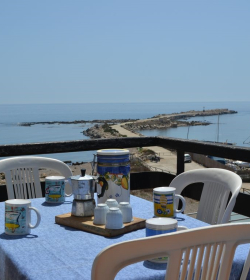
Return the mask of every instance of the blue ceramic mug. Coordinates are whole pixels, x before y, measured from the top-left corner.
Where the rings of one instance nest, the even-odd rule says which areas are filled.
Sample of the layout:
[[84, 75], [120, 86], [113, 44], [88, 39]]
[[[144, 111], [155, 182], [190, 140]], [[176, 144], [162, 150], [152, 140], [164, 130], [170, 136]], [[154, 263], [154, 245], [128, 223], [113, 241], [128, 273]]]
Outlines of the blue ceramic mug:
[[[41, 217], [40, 212], [35, 207], [31, 207], [31, 201], [30, 201], [26, 199], [11, 199], [6, 201], [5, 202], [5, 233], [9, 235], [21, 235], [30, 234], [31, 230], [32, 229], [36, 228], [40, 223]], [[36, 224], [34, 225], [31, 224], [31, 210], [35, 211], [37, 218]]]
[[73, 194], [66, 194], [65, 191], [65, 184], [68, 180], [64, 179], [66, 178], [62, 176], [49, 176], [45, 178], [45, 201], [49, 203], [64, 203], [65, 201], [65, 196], [70, 196]]

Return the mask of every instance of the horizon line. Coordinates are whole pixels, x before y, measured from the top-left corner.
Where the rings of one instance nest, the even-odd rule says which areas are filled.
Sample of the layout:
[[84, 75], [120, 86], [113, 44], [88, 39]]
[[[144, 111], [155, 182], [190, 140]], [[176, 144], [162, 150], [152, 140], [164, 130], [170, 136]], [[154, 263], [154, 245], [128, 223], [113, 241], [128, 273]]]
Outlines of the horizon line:
[[61, 103], [1, 103], [0, 105], [42, 105], [68, 105], [87, 104], [138, 104], [147, 104], [152, 103], [150, 104], [165, 103], [220, 103], [225, 102], [229, 103], [236, 102], [250, 102], [250, 100], [236, 100], [228, 101], [223, 100], [219, 101], [163, 101], [153, 102], [147, 101], [141, 102], [137, 101], [133, 102], [93, 102], [77, 102], [67, 103], [69, 102]]

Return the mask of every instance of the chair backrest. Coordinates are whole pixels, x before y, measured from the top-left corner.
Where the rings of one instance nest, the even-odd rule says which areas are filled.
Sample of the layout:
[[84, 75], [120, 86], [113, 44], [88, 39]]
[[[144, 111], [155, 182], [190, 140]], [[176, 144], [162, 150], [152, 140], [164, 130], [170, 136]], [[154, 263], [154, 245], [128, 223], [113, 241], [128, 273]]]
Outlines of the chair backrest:
[[66, 178], [72, 176], [72, 173], [68, 165], [63, 162], [62, 161], [50, 158], [40, 157], [24, 156], [26, 157], [17, 157], [0, 160], [0, 173], [5, 173], [6, 187], [7, 187], [8, 199], [21, 198], [37, 198], [42, 197], [42, 193], [39, 175], [39, 169], [44, 168], [51, 169], [56, 171]]
[[250, 239], [249, 235], [250, 229], [250, 223], [240, 224], [228, 224], [211, 226], [165, 234], [122, 242], [108, 247], [101, 251], [96, 257], [92, 267], [91, 280], [102, 280], [105, 274], [105, 280], [113, 280], [116, 274], [124, 267], [137, 262], [161, 257], [168, 256], [168, 262], [165, 280], [181, 279], [194, 280], [202, 279], [211, 280], [219, 279], [220, 280], [228, 280], [230, 274], [235, 251], [236, 247], [240, 244], [249, 243]]
[[[212, 168], [204, 169], [193, 170], [182, 173], [174, 178], [169, 186], [176, 188], [176, 194], [181, 194], [182, 190], [187, 186], [193, 183], [203, 183], [203, 189], [199, 205], [196, 218], [210, 224], [216, 224], [227, 223], [229, 219], [242, 185], [242, 180], [240, 176], [230, 171], [224, 169]], [[228, 201], [230, 193], [232, 195], [229, 202]]]

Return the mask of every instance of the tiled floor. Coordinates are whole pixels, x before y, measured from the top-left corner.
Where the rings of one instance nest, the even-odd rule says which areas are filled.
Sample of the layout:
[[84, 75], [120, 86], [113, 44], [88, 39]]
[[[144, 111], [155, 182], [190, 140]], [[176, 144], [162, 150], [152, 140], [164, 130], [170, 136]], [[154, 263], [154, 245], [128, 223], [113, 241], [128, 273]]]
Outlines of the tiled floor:
[[250, 218], [246, 216], [242, 215], [241, 215], [237, 213], [232, 212], [230, 222], [234, 223], [241, 222], [239, 223], [246, 222], [250, 222]]

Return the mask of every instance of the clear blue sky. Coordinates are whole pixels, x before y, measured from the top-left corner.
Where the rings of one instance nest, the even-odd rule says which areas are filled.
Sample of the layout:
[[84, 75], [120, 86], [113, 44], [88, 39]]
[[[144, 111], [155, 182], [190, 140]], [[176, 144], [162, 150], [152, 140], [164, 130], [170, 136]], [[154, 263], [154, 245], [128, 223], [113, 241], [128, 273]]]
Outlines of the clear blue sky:
[[205, 101], [250, 101], [250, 0], [197, 1], [187, 0], [128, 0], [124, 1], [46, 0], [39, 1], [29, 0], [1, 0], [0, 5], [0, 104], [25, 103], [63, 103], [130, 102]]

